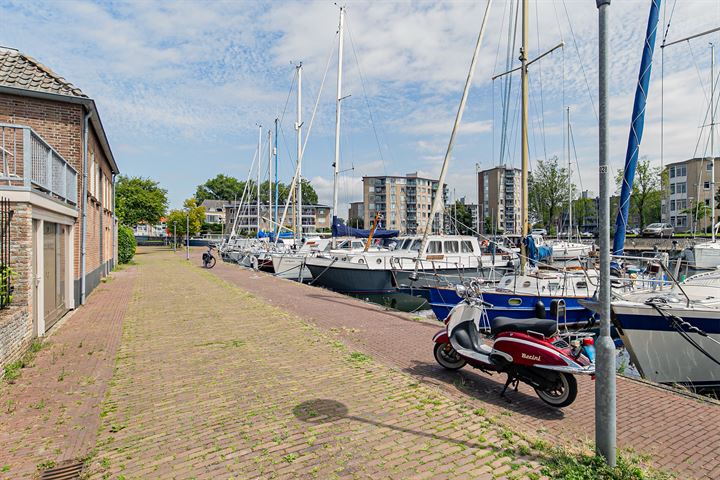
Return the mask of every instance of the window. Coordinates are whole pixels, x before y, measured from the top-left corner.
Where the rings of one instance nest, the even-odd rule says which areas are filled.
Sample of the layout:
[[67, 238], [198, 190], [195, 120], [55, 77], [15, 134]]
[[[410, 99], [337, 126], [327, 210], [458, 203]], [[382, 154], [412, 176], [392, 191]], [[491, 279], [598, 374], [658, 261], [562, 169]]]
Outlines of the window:
[[462, 241], [461, 244], [461, 249], [462, 253], [472, 253], [473, 251], [473, 246], [471, 241]]
[[685, 199], [680, 199], [676, 201], [676, 206], [677, 210], [681, 211], [686, 209], [687, 207], [687, 200]]
[[686, 182], [676, 183], [676, 193], [686, 193]]
[[371, 186], [368, 188], [368, 192], [370, 193], [374, 193], [375, 190], [373, 186]]
[[710, 205], [710, 199], [705, 199], [705, 205], [708, 206]]
[[703, 186], [704, 190], [709, 190], [710, 188], [710, 183], [709, 181], [705, 181]]
[[680, 165], [676, 167], [676, 176], [679, 177], [685, 177], [687, 173], [687, 169], [686, 165]]
[[675, 200], [671, 200], [670, 203], [670, 211], [675, 211], [676, 207], [676, 202]]
[[419, 251], [421, 244], [421, 240], [417, 239], [415, 239], [412, 243], [412, 244], [409, 248], [409, 250], [414, 251]]
[[706, 168], [709, 173], [712, 170], [713, 166], [713, 165], [712, 161], [711, 161], [707, 163]]
[[444, 244], [444, 249], [446, 253], [458, 253], [459, 249], [459, 246], [457, 241], [445, 241]]
[[439, 241], [430, 241], [427, 248], [427, 253], [441, 253], [441, 242]]

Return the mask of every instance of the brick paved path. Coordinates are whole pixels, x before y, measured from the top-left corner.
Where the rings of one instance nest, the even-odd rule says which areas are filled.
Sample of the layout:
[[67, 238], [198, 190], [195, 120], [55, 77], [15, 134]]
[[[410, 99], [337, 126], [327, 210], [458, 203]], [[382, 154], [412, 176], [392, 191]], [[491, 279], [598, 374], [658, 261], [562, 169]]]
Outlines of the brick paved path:
[[526, 477], [525, 472], [538, 470], [538, 460], [524, 442], [467, 405], [347, 347], [310, 324], [229, 283], [171, 253], [158, 251], [141, 257], [136, 290], [128, 310], [114, 377], [105, 402], [96, 454], [91, 465], [92, 477], [131, 478], [430, 478], [447, 478], [451, 471], [454, 478]]
[[33, 366], [22, 370], [22, 375], [13, 386], [0, 382], [0, 478], [15, 479], [32, 477], [36, 472], [36, 466], [43, 462], [60, 462], [85, 456], [94, 447], [100, 420], [100, 405], [113, 371], [112, 366], [120, 340], [122, 322], [132, 291], [136, 270], [131, 269], [113, 273], [111, 281], [101, 285], [89, 296], [87, 305], [78, 310], [50, 336], [44, 349], [39, 352]]
[[[529, 387], [522, 385], [519, 392], [511, 395], [513, 402], [509, 404], [498, 396], [505, 377], [492, 377], [466, 368], [457, 373], [444, 372], [433, 359], [431, 338], [440, 326], [411, 320], [411, 315], [387, 311], [374, 305], [318, 288], [287, 281], [266, 274], [252, 272], [234, 265], [218, 262], [212, 273], [243, 288], [280, 307], [314, 323], [355, 348], [363, 350], [387, 365], [404, 370], [426, 383], [436, 383], [455, 398], [470, 401], [473, 408], [485, 408], [514, 430], [529, 436], [569, 444], [594, 440], [594, 382], [587, 377], [578, 377], [580, 393], [575, 403], [561, 411], [546, 406]], [[720, 479], [720, 406], [716, 403], [703, 402], [630, 379], [618, 378], [618, 434], [620, 446], [651, 455], [655, 467], [676, 472], [680, 478]]]

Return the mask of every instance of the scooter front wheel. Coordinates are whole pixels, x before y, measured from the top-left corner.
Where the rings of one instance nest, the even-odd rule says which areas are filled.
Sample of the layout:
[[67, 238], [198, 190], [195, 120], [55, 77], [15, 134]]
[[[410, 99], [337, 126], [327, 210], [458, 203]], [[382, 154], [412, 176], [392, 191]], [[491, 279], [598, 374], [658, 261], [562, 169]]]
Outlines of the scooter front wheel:
[[434, 355], [437, 362], [446, 369], [451, 370], [457, 370], [465, 366], [467, 362], [463, 359], [450, 343], [436, 343], [434, 349]]
[[210, 269], [214, 267], [216, 263], [216, 260], [214, 256], [210, 256], [205, 262], [205, 268], [206, 268]]
[[559, 408], [567, 406], [573, 403], [576, 398], [578, 390], [577, 386], [577, 382], [574, 376], [560, 371], [558, 380], [554, 386], [548, 389], [543, 390], [535, 388], [535, 390], [540, 399], [552, 406]]

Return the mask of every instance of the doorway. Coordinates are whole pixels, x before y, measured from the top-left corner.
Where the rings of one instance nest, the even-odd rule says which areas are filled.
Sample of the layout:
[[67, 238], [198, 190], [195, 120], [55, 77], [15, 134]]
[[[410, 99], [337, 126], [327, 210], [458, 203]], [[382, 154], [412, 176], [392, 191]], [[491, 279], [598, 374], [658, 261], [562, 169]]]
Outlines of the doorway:
[[43, 277], [43, 290], [42, 297], [45, 327], [45, 331], [49, 330], [67, 311], [66, 292], [66, 256], [65, 239], [68, 226], [45, 221], [43, 225], [43, 263], [42, 267]]

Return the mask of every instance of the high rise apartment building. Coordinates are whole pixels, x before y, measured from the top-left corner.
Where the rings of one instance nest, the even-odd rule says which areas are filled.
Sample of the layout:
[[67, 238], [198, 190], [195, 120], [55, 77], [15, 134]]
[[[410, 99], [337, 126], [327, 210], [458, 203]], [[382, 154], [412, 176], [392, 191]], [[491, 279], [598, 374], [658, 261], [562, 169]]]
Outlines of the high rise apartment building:
[[[364, 222], [366, 227], [371, 226], [377, 212], [383, 217], [383, 226], [388, 229], [395, 229], [403, 233], [418, 233], [423, 232], [430, 218], [430, 213], [434, 199], [437, 194], [439, 181], [421, 177], [414, 173], [410, 173], [405, 176], [371, 176], [363, 177]], [[432, 228], [439, 229], [440, 215], [436, 215], [436, 221]], [[447, 193], [444, 188], [444, 198]]]
[[[516, 168], [500, 166], [478, 172], [478, 204], [480, 209], [481, 233], [488, 234], [501, 231], [508, 234], [516, 234], [521, 233], [521, 213], [520, 209], [521, 199], [521, 170]], [[491, 231], [486, 231], [488, 226], [491, 226]]]

